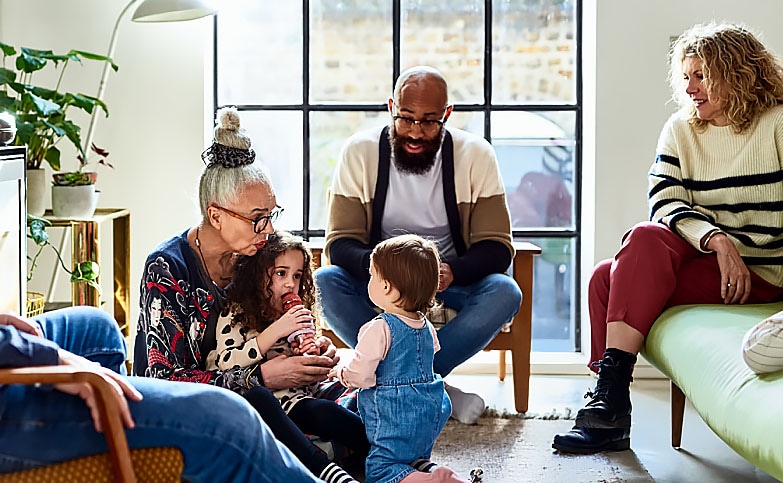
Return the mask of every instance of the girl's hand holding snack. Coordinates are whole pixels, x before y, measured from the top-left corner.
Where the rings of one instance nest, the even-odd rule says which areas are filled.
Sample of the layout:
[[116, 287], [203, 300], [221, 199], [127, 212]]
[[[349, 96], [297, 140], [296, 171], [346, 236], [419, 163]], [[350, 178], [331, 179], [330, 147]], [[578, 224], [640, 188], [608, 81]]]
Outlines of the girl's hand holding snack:
[[301, 305], [298, 305], [285, 312], [280, 318], [269, 326], [265, 331], [271, 331], [271, 333], [276, 339], [285, 338], [296, 332], [308, 330], [313, 330], [313, 316], [310, 310]]
[[311, 323], [305, 327], [301, 327], [288, 333], [287, 341], [291, 344], [294, 353], [298, 355], [307, 354], [317, 355], [319, 351], [315, 341], [315, 330], [312, 321], [312, 314], [309, 310], [305, 309], [299, 296], [294, 293], [287, 293], [282, 298], [282, 308], [285, 313], [290, 313], [297, 308], [300, 307], [305, 310], [310, 314], [310, 319]]

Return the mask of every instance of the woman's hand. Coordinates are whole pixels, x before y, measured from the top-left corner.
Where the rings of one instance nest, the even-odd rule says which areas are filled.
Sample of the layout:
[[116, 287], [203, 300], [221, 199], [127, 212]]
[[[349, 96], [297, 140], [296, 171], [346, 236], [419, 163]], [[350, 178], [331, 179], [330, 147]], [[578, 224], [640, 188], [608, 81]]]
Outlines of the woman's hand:
[[333, 359], [324, 355], [312, 355], [290, 356], [280, 355], [262, 364], [261, 371], [264, 384], [270, 390], [294, 388], [317, 383], [326, 380], [329, 371], [335, 364]]
[[[126, 398], [136, 401], [142, 401], [142, 396], [125, 378], [114, 372], [84, 358], [64, 350], [60, 349], [58, 353], [61, 365], [68, 365], [84, 371], [92, 372], [99, 375], [115, 389], [114, 396], [120, 408], [120, 416], [125, 427], [132, 429], [135, 425], [130, 412]], [[81, 397], [89, 407], [95, 428], [99, 432], [103, 432], [98, 406], [98, 402], [92, 387], [86, 383], [71, 383], [69, 384], [57, 384], [53, 387], [63, 392]]]
[[0, 325], [9, 325], [14, 327], [21, 332], [27, 333], [39, 337], [43, 337], [43, 334], [38, 323], [30, 319], [23, 318], [15, 314], [9, 313], [0, 313]]
[[718, 233], [712, 237], [706, 247], [716, 253], [718, 263], [721, 274], [721, 285], [720, 292], [725, 304], [743, 304], [748, 300], [751, 289], [751, 285], [750, 272], [732, 241], [724, 233]]

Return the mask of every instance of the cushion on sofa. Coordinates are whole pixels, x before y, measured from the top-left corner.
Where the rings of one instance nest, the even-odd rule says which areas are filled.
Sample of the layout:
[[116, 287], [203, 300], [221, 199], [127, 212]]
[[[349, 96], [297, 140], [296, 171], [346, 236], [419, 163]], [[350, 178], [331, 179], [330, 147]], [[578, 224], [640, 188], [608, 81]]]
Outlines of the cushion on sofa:
[[682, 391], [709, 427], [736, 452], [753, 464], [778, 479], [783, 479], [783, 451], [780, 446], [783, 432], [783, 371], [758, 376], [744, 363], [741, 349], [744, 335], [752, 327], [770, 315], [783, 309], [783, 303], [755, 305], [694, 305], [675, 307], [666, 310], [657, 320], [647, 338], [642, 353], [646, 359], [674, 382]]

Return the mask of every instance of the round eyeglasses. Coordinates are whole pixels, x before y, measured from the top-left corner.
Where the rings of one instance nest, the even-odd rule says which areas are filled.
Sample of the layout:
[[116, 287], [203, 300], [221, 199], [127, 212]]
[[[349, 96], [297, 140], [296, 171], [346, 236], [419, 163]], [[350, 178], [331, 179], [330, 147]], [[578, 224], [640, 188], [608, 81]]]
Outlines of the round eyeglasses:
[[235, 218], [252, 224], [255, 233], [260, 233], [264, 231], [270, 222], [274, 223], [279, 216], [284, 210], [283, 208], [279, 207], [275, 208], [269, 215], [265, 215], [252, 219], [241, 215], [233, 211], [218, 205], [212, 205], [216, 208]]

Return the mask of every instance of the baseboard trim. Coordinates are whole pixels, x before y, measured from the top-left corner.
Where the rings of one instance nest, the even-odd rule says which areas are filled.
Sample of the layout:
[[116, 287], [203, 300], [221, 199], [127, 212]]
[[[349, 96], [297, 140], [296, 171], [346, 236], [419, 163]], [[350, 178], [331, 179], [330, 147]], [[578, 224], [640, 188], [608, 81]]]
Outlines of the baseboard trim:
[[[587, 375], [592, 374], [587, 367], [587, 355], [580, 353], [555, 353], [533, 352], [531, 356], [531, 375]], [[496, 351], [481, 352], [452, 371], [456, 374], [477, 375], [498, 375], [498, 356]], [[651, 365], [641, 356], [634, 369], [634, 378], [645, 379], [667, 379], [662, 373]], [[506, 354], [506, 366], [507, 376], [513, 373], [509, 354]]]

